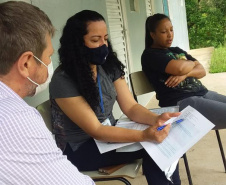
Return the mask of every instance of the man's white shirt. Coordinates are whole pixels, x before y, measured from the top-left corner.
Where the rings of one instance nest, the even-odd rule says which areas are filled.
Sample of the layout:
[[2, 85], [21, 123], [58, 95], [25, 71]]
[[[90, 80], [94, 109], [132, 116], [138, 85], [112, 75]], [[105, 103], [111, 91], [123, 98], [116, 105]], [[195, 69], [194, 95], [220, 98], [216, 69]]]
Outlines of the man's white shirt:
[[41, 116], [37, 110], [29, 105], [11, 89], [0, 81], [0, 184], [5, 184], [22, 185], [26, 184], [43, 185], [50, 184], [85, 185], [93, 185], [94, 183], [91, 178], [85, 175], [81, 174], [75, 166], [71, 162], [67, 160], [66, 156], [62, 155], [62, 151], [57, 147], [50, 132], [47, 128]]

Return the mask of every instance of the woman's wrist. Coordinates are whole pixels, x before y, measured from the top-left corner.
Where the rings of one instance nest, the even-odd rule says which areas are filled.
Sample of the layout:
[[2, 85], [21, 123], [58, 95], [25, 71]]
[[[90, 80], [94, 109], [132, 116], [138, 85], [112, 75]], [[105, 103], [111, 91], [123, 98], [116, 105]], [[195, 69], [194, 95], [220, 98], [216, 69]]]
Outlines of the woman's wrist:
[[155, 115], [152, 115], [151, 121], [149, 125], [154, 126], [157, 122], [159, 118], [160, 115], [158, 115], [154, 113], [153, 114]]

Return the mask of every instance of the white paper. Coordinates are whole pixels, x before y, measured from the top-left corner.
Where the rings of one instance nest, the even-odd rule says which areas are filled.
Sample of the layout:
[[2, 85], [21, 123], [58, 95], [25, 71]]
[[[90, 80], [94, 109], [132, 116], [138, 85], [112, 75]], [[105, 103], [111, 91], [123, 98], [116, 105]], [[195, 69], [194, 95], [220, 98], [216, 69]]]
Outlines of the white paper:
[[119, 148], [133, 144], [134, 143], [116, 143], [101, 141], [95, 139], [95, 140], [97, 147], [99, 150], [101, 154], [107, 152], [112, 151], [110, 150], [114, 150], [118, 148]]
[[[152, 142], [141, 142], [141, 144], [147, 152], [152, 158], [160, 168], [163, 171], [167, 171], [174, 162], [176, 161], [191, 147], [206, 134], [215, 126], [207, 119], [196, 110], [190, 106], [188, 106], [183, 110], [181, 115], [176, 118], [172, 118], [165, 123], [171, 123], [176, 120], [180, 119], [184, 119], [184, 121], [178, 124], [172, 124], [171, 129], [168, 136], [163, 142], [159, 144]], [[146, 129], [149, 125], [139, 124], [129, 120], [126, 116], [122, 116], [118, 122], [116, 126], [131, 129], [142, 130]], [[119, 148], [133, 144], [133, 143], [109, 143], [98, 141], [96, 141], [100, 153], [102, 153]], [[158, 109], [150, 110], [156, 113], [161, 114], [164, 109], [164, 112], [172, 112], [178, 111], [178, 107], [174, 107], [173, 111], [169, 111], [169, 108], [162, 108]]]
[[133, 143], [133, 144], [126, 146], [116, 149], [116, 152], [132, 152], [137, 151], [143, 148], [143, 146], [139, 143]]
[[173, 183], [173, 182], [171, 178], [171, 177], [173, 174], [176, 168], [179, 161], [179, 159], [178, 159], [173, 163], [166, 169], [165, 170], [164, 172], [167, 179]]
[[178, 124], [173, 124], [170, 131], [168, 136], [163, 142], [159, 144], [151, 142], [141, 142], [141, 144], [147, 152], [152, 158], [160, 168], [164, 172], [172, 163], [178, 159], [191, 147], [214, 127], [214, 124], [212, 123], [202, 115], [196, 110], [190, 106], [187, 106], [182, 112], [182, 114], [176, 119], [184, 119], [184, 121]]
[[[179, 106], [169, 106], [171, 107], [166, 107], [160, 108], [150, 109], [150, 111], [155, 113], [159, 115], [166, 112], [179, 112]], [[118, 125], [123, 124], [134, 123], [134, 122], [130, 120], [127, 116], [123, 114], [119, 119], [116, 125], [116, 126], [120, 126]]]
[[118, 148], [124, 147], [125, 146], [133, 144], [134, 143], [111, 143], [103, 141], [95, 140], [97, 146], [101, 154], [109, 151], [114, 150]]
[[[97, 146], [101, 154], [112, 150], [118, 149], [120, 149], [116, 151], [123, 152], [129, 152], [138, 150], [144, 146], [140, 146], [140, 143], [139, 142], [136, 146], [134, 142], [128, 143], [110, 143], [102, 141], [95, 140]], [[146, 129], [148, 126], [149, 125], [139, 124], [132, 121], [126, 116], [123, 114], [118, 121], [116, 125], [116, 127], [121, 127], [129, 129], [142, 130]], [[168, 107], [153, 109], [149, 110], [156, 113], [156, 114], [160, 114], [164, 112], [175, 112], [179, 111], [179, 107], [177, 106], [173, 106], [172, 107]], [[131, 148], [128, 146], [131, 145]], [[168, 123], [170, 121], [169, 119]], [[133, 144], [135, 145], [132, 145]]]
[[160, 115], [161, 114], [167, 112], [179, 112], [179, 106], [169, 106], [171, 107], [167, 107], [152, 109], [150, 109], [150, 111]]

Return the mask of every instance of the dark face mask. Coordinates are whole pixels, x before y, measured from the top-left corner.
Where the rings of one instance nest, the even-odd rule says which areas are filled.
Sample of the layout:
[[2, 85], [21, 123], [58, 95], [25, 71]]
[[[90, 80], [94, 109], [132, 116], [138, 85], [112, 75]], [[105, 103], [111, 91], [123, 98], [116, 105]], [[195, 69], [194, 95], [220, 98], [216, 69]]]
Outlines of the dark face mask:
[[109, 52], [108, 49], [108, 48], [105, 44], [101, 46], [96, 48], [90, 48], [86, 46], [85, 47], [87, 50], [91, 58], [90, 62], [91, 64], [100, 65], [104, 64], [106, 60], [106, 58]]

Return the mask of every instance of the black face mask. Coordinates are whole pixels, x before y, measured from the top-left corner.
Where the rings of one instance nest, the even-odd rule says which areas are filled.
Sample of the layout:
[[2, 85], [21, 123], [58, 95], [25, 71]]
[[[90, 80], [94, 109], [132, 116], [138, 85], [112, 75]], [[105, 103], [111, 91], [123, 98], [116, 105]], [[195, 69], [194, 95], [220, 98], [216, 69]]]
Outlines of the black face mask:
[[91, 58], [90, 62], [91, 64], [100, 65], [104, 64], [106, 60], [106, 58], [109, 52], [108, 49], [108, 48], [105, 44], [101, 46], [96, 48], [90, 48], [86, 46], [85, 47], [87, 50]]

